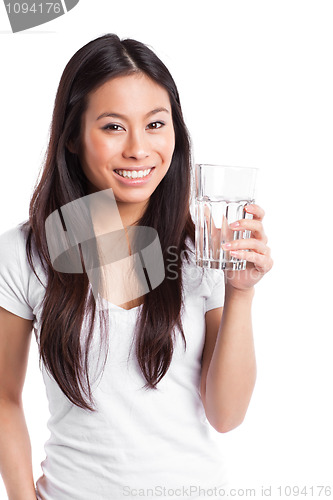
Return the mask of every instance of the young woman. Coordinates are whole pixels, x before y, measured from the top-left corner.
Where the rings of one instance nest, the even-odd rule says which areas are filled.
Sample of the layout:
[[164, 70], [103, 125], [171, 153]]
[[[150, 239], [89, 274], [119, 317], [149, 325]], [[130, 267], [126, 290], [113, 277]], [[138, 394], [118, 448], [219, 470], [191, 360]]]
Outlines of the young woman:
[[[216, 432], [227, 432], [242, 423], [255, 385], [256, 370], [251, 321], [251, 306], [255, 285], [273, 265], [262, 224], [264, 212], [257, 204], [246, 207], [253, 220], [240, 220], [238, 229], [252, 230], [252, 238], [229, 243], [233, 252], [248, 261], [246, 270], [233, 273], [197, 268], [194, 259], [194, 225], [190, 212], [191, 167], [189, 138], [183, 119], [177, 88], [167, 68], [149, 48], [133, 39], [120, 40], [116, 35], [105, 35], [87, 44], [72, 57], [62, 75], [55, 102], [48, 153], [42, 176], [31, 198], [29, 220], [0, 236], [0, 470], [11, 500], [103, 500], [146, 495], [152, 498], [168, 495], [187, 496], [198, 499], [205, 496], [204, 489], [226, 485], [225, 468], [216, 440]], [[159, 284], [139, 297], [127, 294], [129, 282], [124, 279], [112, 280], [112, 272], [105, 278], [112, 295], [95, 294], [81, 253], [82, 271], [60, 272], [50, 255], [46, 231], [47, 219], [67, 204], [112, 191], [117, 211], [99, 210], [97, 218], [85, 219], [96, 235], [126, 227], [129, 255], [135, 255], [128, 234], [133, 227], [153, 228], [158, 236], [165, 275]], [[51, 416], [48, 423], [50, 437], [45, 446], [46, 457], [42, 464], [43, 474], [34, 486], [29, 438], [23, 413], [21, 396], [32, 330], [38, 343]]]

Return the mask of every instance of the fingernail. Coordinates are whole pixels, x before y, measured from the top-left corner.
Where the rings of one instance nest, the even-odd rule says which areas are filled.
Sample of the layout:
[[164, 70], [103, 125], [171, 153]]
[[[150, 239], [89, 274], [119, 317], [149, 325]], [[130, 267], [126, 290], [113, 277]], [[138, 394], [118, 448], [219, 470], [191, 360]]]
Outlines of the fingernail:
[[234, 222], [229, 225], [231, 228], [235, 228], [240, 226], [240, 223], [236, 221], [237, 222]]
[[225, 243], [221, 245], [223, 246], [222, 247], [226, 249], [232, 248], [231, 247], [231, 243]]

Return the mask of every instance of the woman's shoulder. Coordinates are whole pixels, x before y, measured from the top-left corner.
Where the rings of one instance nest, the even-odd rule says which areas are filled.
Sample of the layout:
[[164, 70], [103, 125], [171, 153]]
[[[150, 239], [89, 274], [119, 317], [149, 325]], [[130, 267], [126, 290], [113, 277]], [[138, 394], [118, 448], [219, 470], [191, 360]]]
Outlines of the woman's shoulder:
[[26, 255], [27, 227], [24, 222], [17, 225], [0, 234], [0, 305], [11, 312], [26, 319], [33, 319], [34, 316], [31, 298], [34, 290], [32, 278], [32, 270], [29, 265]]
[[0, 234], [0, 250], [1, 262], [7, 259], [13, 259], [19, 250], [20, 251], [26, 245], [27, 231], [26, 223], [19, 223], [19, 224], [5, 231]]
[[[5, 231], [0, 234], [0, 271], [13, 274], [17, 272], [26, 277], [34, 274], [27, 257], [27, 241], [29, 234], [30, 227], [28, 221], [20, 223], [13, 227]], [[33, 236], [31, 239], [31, 257], [34, 268], [42, 272], [42, 267], [36, 251]]]

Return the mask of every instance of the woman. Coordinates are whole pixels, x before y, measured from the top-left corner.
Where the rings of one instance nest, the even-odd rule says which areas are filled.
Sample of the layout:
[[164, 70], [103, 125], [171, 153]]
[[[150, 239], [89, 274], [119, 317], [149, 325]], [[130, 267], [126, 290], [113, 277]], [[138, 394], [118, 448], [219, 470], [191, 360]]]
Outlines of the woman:
[[[257, 205], [247, 206], [254, 220], [240, 220], [238, 229], [252, 230], [252, 238], [230, 243], [229, 250], [248, 261], [247, 270], [224, 275], [219, 271], [206, 271], [199, 277], [193, 260], [194, 226], [190, 213], [191, 166], [189, 138], [183, 119], [176, 85], [166, 67], [148, 47], [134, 40], [120, 40], [116, 35], [105, 35], [87, 44], [74, 55], [65, 68], [56, 97], [48, 152], [42, 177], [32, 196], [28, 221], [0, 236], [0, 460], [1, 472], [10, 498], [54, 500], [99, 500], [148, 495], [153, 498], [163, 494], [186, 496], [190, 487], [191, 498], [205, 497], [204, 489], [225, 485], [225, 469], [213, 432], [227, 432], [243, 422], [255, 383], [256, 371], [251, 322], [251, 306], [255, 285], [273, 265], [262, 224], [263, 210]], [[85, 227], [93, 227], [96, 237], [117, 230], [127, 235], [129, 256], [134, 256], [135, 240], [128, 238], [131, 228], [152, 228], [158, 236], [166, 275], [159, 284], [140, 296], [127, 293], [129, 284], [120, 266], [119, 280], [113, 280], [114, 264], [105, 281], [109, 292], [94, 293], [86, 261], [81, 253], [82, 271], [60, 272], [52, 259], [46, 227], [52, 216], [76, 205], [71, 202], [112, 192], [117, 210], [91, 212]], [[21, 395], [32, 328], [38, 341], [51, 416], [48, 423], [51, 435], [45, 446], [47, 457], [42, 463], [43, 474], [34, 485], [28, 436], [21, 403]]]

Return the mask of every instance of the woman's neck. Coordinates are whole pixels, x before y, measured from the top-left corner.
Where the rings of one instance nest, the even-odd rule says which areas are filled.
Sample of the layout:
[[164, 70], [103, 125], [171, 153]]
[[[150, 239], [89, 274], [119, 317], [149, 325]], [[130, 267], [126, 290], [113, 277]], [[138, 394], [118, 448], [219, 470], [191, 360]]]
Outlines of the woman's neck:
[[[112, 230], [112, 227], [119, 229], [122, 227], [127, 227], [136, 224], [143, 215], [149, 203], [149, 199], [141, 202], [125, 202], [115, 200], [114, 195], [107, 192], [103, 193], [103, 190], [97, 200], [92, 202], [90, 206], [94, 214], [94, 220], [96, 225], [104, 229]], [[88, 185], [88, 194], [92, 194], [100, 191], [90, 183]], [[116, 206], [113, 202], [116, 201]]]
[[143, 215], [149, 202], [146, 201], [138, 203], [125, 203], [117, 201], [117, 205], [120, 216], [124, 227], [126, 227], [137, 224], [137, 223]]

